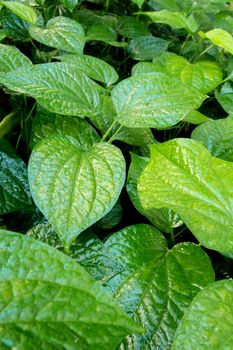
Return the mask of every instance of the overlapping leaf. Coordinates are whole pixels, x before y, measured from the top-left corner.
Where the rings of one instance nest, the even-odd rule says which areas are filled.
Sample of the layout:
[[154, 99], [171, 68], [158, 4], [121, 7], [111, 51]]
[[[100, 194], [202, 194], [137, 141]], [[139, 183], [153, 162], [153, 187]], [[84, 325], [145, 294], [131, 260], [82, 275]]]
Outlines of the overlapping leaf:
[[213, 158], [205, 147], [200, 143], [193, 140], [180, 138], [172, 140], [162, 144], [151, 146], [151, 159], [141, 176], [138, 189], [141, 202], [146, 209], [159, 208], [167, 207], [173, 210], [178, 214], [201, 243], [209, 248], [221, 251], [232, 252], [233, 248], [233, 205], [232, 201], [233, 193], [232, 185], [233, 177], [233, 164], [216, 158]]
[[7, 45], [0, 44], [0, 73], [4, 72], [6, 73], [17, 69], [21, 67], [30, 66], [32, 65], [31, 61], [15, 47]]
[[32, 7], [25, 4], [21, 2], [13, 1], [1, 1], [1, 5], [3, 5], [11, 11], [16, 15], [22, 19], [30, 23], [31, 24], [36, 24], [37, 20], [37, 14], [35, 10]]

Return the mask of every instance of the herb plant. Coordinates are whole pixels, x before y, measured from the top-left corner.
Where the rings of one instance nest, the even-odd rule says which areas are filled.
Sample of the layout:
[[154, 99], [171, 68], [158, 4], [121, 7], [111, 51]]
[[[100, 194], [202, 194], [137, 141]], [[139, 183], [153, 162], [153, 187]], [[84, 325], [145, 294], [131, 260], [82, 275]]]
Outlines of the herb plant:
[[0, 126], [0, 349], [31, 350], [99, 350], [131, 349], [138, 350], [207, 350], [233, 350], [233, 283], [232, 278], [233, 254], [233, 3], [222, 0], [169, 0], [133, 1], [101, 0], [38, 0], [6, 1], [0, 0], [0, 83], [1, 87]]

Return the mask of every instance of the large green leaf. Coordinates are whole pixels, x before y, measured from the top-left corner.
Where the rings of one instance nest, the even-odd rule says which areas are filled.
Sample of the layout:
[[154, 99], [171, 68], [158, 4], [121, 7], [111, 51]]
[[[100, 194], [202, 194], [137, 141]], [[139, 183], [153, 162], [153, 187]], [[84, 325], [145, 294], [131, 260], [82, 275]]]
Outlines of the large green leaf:
[[172, 12], [168, 10], [160, 10], [162, 11], [144, 12], [139, 12], [139, 14], [145, 15], [149, 16], [152, 21], [156, 23], [162, 23], [167, 24], [173, 28], [174, 29], [183, 28], [187, 30], [187, 31], [191, 33], [195, 33], [198, 29], [198, 25], [193, 15], [188, 16], [184, 13], [180, 12]]
[[128, 49], [129, 54], [133, 59], [138, 60], [150, 60], [157, 55], [161, 54], [162, 53], [167, 50], [169, 43], [169, 42], [163, 39], [155, 37], [150, 35], [145, 35], [147, 36], [140, 36], [132, 39], [129, 44]]
[[123, 16], [119, 18], [119, 24], [118, 31], [121, 36], [131, 39], [150, 34], [150, 32], [146, 26], [142, 22], [135, 18], [130, 16]]
[[130, 127], [144, 127], [165, 128], [174, 125], [184, 118], [191, 110], [199, 107], [206, 96], [200, 93], [195, 89], [182, 83], [178, 80], [164, 73], [149, 73], [145, 74], [140, 74], [124, 80], [115, 86], [112, 92], [113, 103], [114, 103], [118, 116], [117, 120], [118, 120], [120, 124]]
[[94, 80], [102, 82], [109, 86], [115, 83], [118, 79], [118, 75], [115, 69], [107, 63], [104, 61], [95, 57], [86, 55], [63, 55], [58, 57], [62, 62], [71, 63], [75, 65], [77, 69], [78, 68], [90, 78], [94, 79]]
[[34, 118], [32, 126], [31, 143], [33, 147], [37, 142], [38, 142], [47, 137], [53, 135], [65, 135], [74, 137], [83, 148], [87, 148], [100, 141], [100, 138], [94, 128], [85, 120], [75, 117], [69, 116], [65, 116], [57, 114], [51, 113], [41, 108], [37, 109], [35, 120]]
[[222, 280], [214, 283], [204, 289], [195, 297], [186, 313], [185, 314], [176, 333], [173, 345], [171, 350], [197, 350], [195, 349], [204, 350], [232, 350], [233, 346], [233, 339], [232, 335], [233, 323], [233, 280]]
[[4, 72], [6, 73], [12, 71], [21, 67], [30, 66], [32, 65], [31, 61], [15, 47], [7, 45], [0, 44], [0, 73]]
[[162, 144], [151, 146], [151, 159], [141, 176], [138, 189], [142, 205], [147, 209], [167, 207], [173, 210], [178, 214], [201, 243], [208, 248], [221, 251], [232, 252], [233, 248], [233, 204], [231, 199], [233, 195], [233, 190], [232, 186], [233, 178], [233, 164], [216, 158], [213, 158], [205, 147], [200, 143], [193, 140], [180, 138], [172, 140]]
[[99, 104], [99, 96], [96, 84], [88, 78], [81, 72], [72, 65], [61, 63], [49, 63], [47, 64], [40, 64], [33, 66], [19, 69], [15, 71], [0, 75], [0, 82], [8, 87], [8, 88], [18, 92], [32, 96], [46, 109], [52, 112], [67, 115], [77, 115], [81, 117], [95, 114], [97, 112]]
[[141, 328], [129, 319], [123, 311], [114, 305], [108, 296], [98, 284], [73, 260], [49, 246], [19, 234], [7, 231], [1, 231], [0, 248], [1, 252], [0, 259], [1, 263], [0, 280], [0, 300], [1, 304], [0, 319], [0, 345], [1, 349], [10, 348], [51, 350], [55, 349], [82, 350], [93, 350], [99, 347], [106, 350], [114, 349], [125, 335], [134, 332], [140, 332]]
[[8, 8], [11, 11], [16, 15], [22, 19], [32, 24], [35, 24], [37, 21], [37, 15], [35, 10], [31, 7], [21, 2], [11, 1], [1, 1], [1, 4]]
[[171, 233], [174, 227], [181, 226], [182, 222], [177, 215], [170, 210], [165, 208], [157, 209], [144, 209], [141, 203], [138, 193], [137, 187], [140, 176], [142, 172], [148, 163], [150, 158], [142, 157], [132, 153], [131, 156], [131, 163], [129, 168], [126, 188], [130, 198], [133, 204], [138, 211], [143, 215], [148, 218], [153, 225], [160, 230], [164, 232]]
[[222, 81], [222, 73], [221, 69], [217, 63], [211, 61], [203, 60], [193, 64], [189, 63], [184, 57], [176, 55], [169, 52], [167, 52], [162, 55], [155, 58], [153, 63], [145, 62], [139, 63], [133, 67], [132, 74], [134, 75], [148, 73], [163, 72], [169, 74], [178, 79], [182, 82], [197, 89], [198, 90], [203, 93], [206, 93], [216, 88]]
[[218, 28], [207, 32], [205, 35], [212, 43], [224, 49], [232, 54], [233, 54], [233, 38], [231, 34], [223, 30], [223, 29]]
[[29, 32], [32, 38], [45, 45], [64, 50], [69, 52], [82, 54], [85, 42], [85, 35], [83, 27], [75, 21], [69, 18], [60, 16], [61, 17], [54, 17], [48, 21], [45, 28], [35, 27], [30, 27]]
[[100, 143], [95, 145], [87, 150], [82, 148], [77, 140], [68, 136], [53, 136], [44, 140], [35, 147], [31, 156], [29, 163], [29, 180], [32, 194], [36, 204], [58, 233], [67, 249], [78, 234], [99, 220], [112, 209], [119, 196], [125, 180], [125, 162], [121, 151], [115, 146], [105, 143]]
[[30, 209], [32, 206], [32, 202], [28, 182], [27, 175], [27, 171], [26, 167], [24, 163], [17, 155], [14, 150], [6, 140], [0, 139], [0, 201], [0, 214], [3, 214], [19, 210]]
[[130, 226], [112, 235], [104, 244], [106, 250], [101, 254], [106, 256], [105, 261], [105, 266], [110, 263], [105, 285], [120, 306], [125, 308], [126, 312], [146, 329], [146, 333], [142, 336], [134, 335], [126, 338], [123, 343], [121, 349], [157, 349], [162, 350], [170, 348], [175, 331], [183, 314], [195, 295], [204, 287], [214, 281], [214, 273], [209, 258], [202, 249], [191, 243], [181, 243], [168, 250], [165, 238], [154, 228], [148, 225], [139, 224], [139, 225]]
[[210, 152], [214, 157], [223, 159], [229, 161], [233, 161], [233, 115], [223, 119], [215, 120], [210, 120], [199, 126], [192, 132], [192, 138], [200, 142], [206, 146]]

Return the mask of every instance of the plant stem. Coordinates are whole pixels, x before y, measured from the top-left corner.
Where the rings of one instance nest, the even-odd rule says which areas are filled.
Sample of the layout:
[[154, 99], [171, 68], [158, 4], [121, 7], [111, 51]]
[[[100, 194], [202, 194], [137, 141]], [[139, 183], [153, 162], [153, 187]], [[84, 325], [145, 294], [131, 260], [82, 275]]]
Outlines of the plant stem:
[[111, 143], [114, 139], [114, 138], [119, 132], [123, 127], [123, 125], [120, 125], [118, 129], [116, 131], [110, 138], [108, 141], [108, 143]]
[[113, 122], [107, 130], [103, 136], [101, 140], [101, 142], [105, 141], [108, 136], [112, 130], [115, 125], [117, 121], [118, 120], [114, 120]]

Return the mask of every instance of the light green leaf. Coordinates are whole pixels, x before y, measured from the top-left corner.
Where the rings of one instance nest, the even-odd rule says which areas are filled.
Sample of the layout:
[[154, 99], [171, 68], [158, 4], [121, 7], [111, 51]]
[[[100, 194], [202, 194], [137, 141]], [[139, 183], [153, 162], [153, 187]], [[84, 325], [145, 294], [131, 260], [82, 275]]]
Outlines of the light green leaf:
[[10, 89], [34, 97], [41, 106], [50, 111], [56, 113], [67, 115], [83, 117], [95, 114], [98, 109], [99, 101], [99, 94], [95, 83], [88, 78], [81, 72], [72, 65], [61, 63], [50, 63], [46, 64], [40, 64], [30, 67], [19, 69], [16, 71], [0, 75], [0, 82], [5, 85]]
[[145, 1], [146, 0], [132, 0], [132, 2], [136, 4], [139, 8], [141, 8], [143, 4]]
[[192, 139], [199, 141], [207, 147], [209, 151], [214, 157], [233, 162], [233, 115], [223, 119], [215, 120], [210, 120], [199, 126], [192, 132]]
[[4, 40], [6, 36], [6, 33], [2, 30], [0, 30], [0, 41]]
[[22, 19], [32, 24], [36, 24], [37, 20], [37, 15], [35, 10], [31, 7], [21, 2], [11, 1], [1, 1], [2, 6], [3, 5], [11, 11]]
[[115, 83], [118, 79], [119, 78], [117, 73], [115, 69], [107, 63], [104, 61], [95, 57], [86, 55], [64, 55], [57, 57], [63, 62], [73, 64], [90, 78], [100, 82], [102, 82], [109, 86]]
[[192, 110], [183, 120], [183, 121], [193, 124], [201, 124], [207, 121], [212, 120], [198, 111], [196, 110]]
[[80, 1], [78, 0], [59, 0], [61, 4], [62, 3], [69, 11], [73, 11], [74, 8], [78, 5]]
[[124, 158], [120, 150], [115, 146], [105, 143], [100, 143], [95, 145], [87, 150], [81, 148], [77, 140], [68, 136], [54, 136], [44, 140], [35, 147], [32, 153], [29, 163], [29, 179], [31, 191], [36, 204], [58, 233], [65, 247], [68, 248], [77, 235], [96, 222], [109, 212], [116, 202], [119, 196], [125, 180], [125, 163]]
[[214, 29], [205, 33], [205, 36], [215, 45], [216, 45], [233, 54], [233, 38], [231, 34], [227, 32], [222, 29], [218, 28], [219, 29]]
[[232, 350], [233, 344], [232, 332], [233, 326], [233, 280], [222, 280], [214, 283], [202, 290], [194, 299], [184, 316], [176, 333], [173, 345], [171, 350], [209, 350], [207, 349], [216, 350]]
[[118, 115], [117, 119], [120, 124], [129, 127], [142, 127], [165, 128], [174, 125], [184, 118], [191, 110], [199, 107], [206, 97], [195, 89], [182, 83], [178, 80], [166, 74], [160, 73], [148, 73], [146, 74], [138, 75], [124, 80], [115, 86], [112, 92], [112, 98]]
[[226, 82], [226, 83], [222, 85], [220, 91], [215, 90], [215, 96], [217, 100], [224, 110], [229, 114], [233, 114], [233, 86], [232, 82]]
[[1, 74], [3, 72], [7, 73], [8, 72], [13, 71], [21, 67], [30, 66], [32, 65], [31, 61], [15, 47], [7, 45], [0, 44], [0, 70]]
[[30, 27], [29, 32], [32, 38], [37, 41], [45, 45], [66, 51], [73, 53], [77, 53], [82, 54], [85, 43], [85, 35], [83, 27], [76, 21], [69, 18], [60, 16], [61, 17], [54, 17], [48, 21], [45, 28], [35, 27]]
[[185, 311], [196, 294], [205, 286], [214, 281], [214, 274], [209, 257], [202, 249], [191, 243], [186, 243], [178, 244], [169, 251], [167, 247], [166, 241], [162, 234], [154, 228], [148, 225], [139, 224], [139, 225], [130, 226], [112, 235], [105, 243], [106, 255], [111, 257], [108, 276], [105, 277], [106, 280], [105, 285], [119, 305], [124, 308], [129, 315], [137, 322], [141, 324], [147, 330], [143, 336], [132, 335], [126, 338], [123, 343], [121, 349], [156, 349], [163, 350], [170, 347], [177, 327]]
[[65, 135], [74, 137], [83, 148], [88, 148], [100, 141], [100, 137], [92, 126], [85, 120], [75, 117], [69, 116], [65, 116], [57, 114], [51, 113], [41, 108], [38, 108], [35, 119], [33, 120], [31, 140], [31, 145], [34, 146], [38, 142], [47, 137], [54, 135]]
[[216, 158], [213, 158], [205, 147], [200, 143], [193, 140], [180, 138], [172, 140], [162, 144], [151, 146], [151, 160], [143, 172], [139, 182], [138, 192], [143, 206], [147, 209], [167, 207], [173, 210], [177, 213], [200, 242], [208, 248], [220, 251], [231, 252], [233, 249], [233, 204], [231, 200], [233, 193], [233, 164]]
[[140, 36], [132, 39], [129, 44], [128, 49], [129, 54], [133, 59], [138, 60], [150, 60], [155, 56], [160, 54], [167, 50], [169, 43], [169, 42], [163, 39], [159, 38], [149, 35], [145, 36]]
[[154, 63], [150, 63], [146, 62], [139, 63], [133, 67], [132, 74], [135, 75], [139, 74], [153, 72], [151, 73], [159, 72], [163, 72], [172, 75], [172, 77], [179, 79], [182, 82], [197, 89], [198, 90], [203, 93], [206, 93], [216, 88], [222, 81], [222, 72], [220, 68], [217, 63], [210, 61], [205, 60], [192, 64], [187, 61], [184, 57], [176, 55], [170, 52], [166, 52], [154, 60]]
[[32, 201], [29, 188], [27, 176], [27, 171], [26, 167], [24, 163], [17, 155], [14, 150], [6, 140], [0, 138], [0, 200], [0, 214], [3, 214], [20, 210], [26, 210], [32, 208]]
[[130, 198], [133, 204], [138, 211], [147, 218], [148, 218], [153, 225], [158, 229], [164, 232], [168, 233], [172, 232], [173, 228], [182, 225], [182, 222], [176, 214], [170, 210], [165, 208], [157, 209], [144, 209], [141, 203], [138, 193], [137, 187], [140, 176], [142, 172], [148, 163], [149, 162], [149, 158], [139, 156], [135, 154], [131, 153], [131, 163], [129, 168], [126, 188]]
[[135, 18], [130, 16], [123, 16], [119, 18], [119, 22], [118, 31], [121, 36], [131, 39], [150, 34], [150, 32], [147, 28], [142, 22]]
[[160, 10], [162, 11], [144, 12], [139, 12], [139, 14], [149, 16], [152, 21], [156, 23], [163, 23], [168, 25], [175, 29], [183, 28], [187, 30], [188, 32], [193, 33], [197, 32], [198, 28], [198, 25], [193, 15], [188, 16], [184, 13], [180, 12], [172, 12], [168, 10]]
[[0, 345], [2, 349], [6, 347], [35, 350], [39, 349], [43, 350], [62, 349], [73, 350], [77, 349], [84, 350], [93, 350], [99, 347], [106, 350], [115, 349], [123, 337], [127, 334], [141, 331], [141, 327], [128, 318], [121, 309], [115, 306], [99, 284], [93, 281], [87, 272], [71, 259], [49, 246], [19, 234], [2, 230], [0, 234], [1, 265], [0, 278], [0, 300], [1, 304], [0, 321]]

